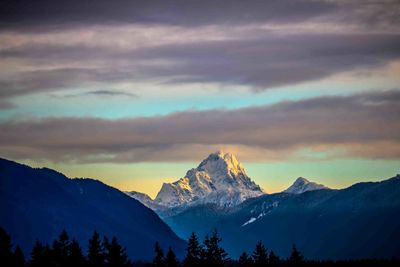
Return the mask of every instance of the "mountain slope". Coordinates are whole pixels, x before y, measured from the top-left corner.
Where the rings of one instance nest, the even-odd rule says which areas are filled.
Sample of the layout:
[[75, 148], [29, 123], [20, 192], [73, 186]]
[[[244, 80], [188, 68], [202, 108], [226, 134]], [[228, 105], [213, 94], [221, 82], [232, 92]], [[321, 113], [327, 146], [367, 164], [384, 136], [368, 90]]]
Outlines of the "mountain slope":
[[311, 191], [323, 189], [329, 189], [329, 188], [321, 184], [318, 184], [314, 182], [311, 182], [304, 178], [300, 177], [296, 179], [296, 180], [290, 187], [283, 191], [284, 192], [286, 193], [299, 194], [303, 193], [307, 191]]
[[16, 243], [21, 245], [27, 254], [36, 239], [50, 242], [65, 228], [71, 236], [76, 239], [86, 247], [87, 241], [95, 229], [102, 234], [110, 236], [116, 235], [123, 245], [127, 247], [128, 255], [133, 259], [151, 259], [154, 242], [159, 241], [165, 249], [171, 245], [179, 254], [183, 253], [185, 243], [175, 235], [173, 231], [151, 210], [145, 207], [139, 202], [116, 189], [108, 186], [96, 180], [88, 179], [70, 179], [52, 169], [35, 169], [8, 160], [0, 159], [0, 226], [4, 227], [11, 235]]
[[223, 206], [234, 206], [239, 204], [246, 199], [262, 195], [263, 193], [260, 187], [253, 182], [247, 175], [242, 165], [237, 160], [235, 156], [229, 153], [225, 153], [220, 151], [209, 155], [206, 159], [201, 162], [198, 167], [188, 171], [184, 177], [173, 183], [164, 183], [154, 202], [160, 205], [170, 207], [175, 207], [187, 205], [196, 205], [204, 203], [214, 203]]
[[399, 258], [400, 252], [400, 176], [380, 182], [356, 184], [348, 188], [340, 190], [321, 190], [311, 191], [300, 194], [281, 193], [262, 196], [250, 199], [238, 206], [227, 210], [210, 210], [205, 206], [199, 206], [188, 209], [181, 213], [164, 219], [180, 236], [186, 237], [195, 229], [202, 236], [216, 227], [223, 238], [223, 245], [232, 257], [238, 257], [242, 251], [251, 251], [258, 240], [262, 240], [268, 248], [272, 249], [280, 255], [285, 257], [289, 254], [292, 244], [296, 244], [306, 257], [314, 259], [383, 258]]
[[167, 208], [154, 202], [154, 200], [148, 195], [147, 194], [135, 191], [131, 191], [129, 192], [125, 192], [128, 196], [133, 198], [137, 200], [147, 207], [155, 211], [158, 210], [163, 210]]

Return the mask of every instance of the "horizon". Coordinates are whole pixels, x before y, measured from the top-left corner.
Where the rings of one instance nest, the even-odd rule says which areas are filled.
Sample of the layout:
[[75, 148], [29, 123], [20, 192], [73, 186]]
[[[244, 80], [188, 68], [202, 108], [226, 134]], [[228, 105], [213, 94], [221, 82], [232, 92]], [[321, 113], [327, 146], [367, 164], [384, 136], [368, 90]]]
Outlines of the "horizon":
[[[246, 163], [242, 162], [238, 158], [238, 162], [242, 164], [247, 174], [254, 182], [260, 186], [264, 193], [270, 194], [282, 192], [289, 187], [299, 178], [304, 178], [311, 182], [313, 182], [327, 186], [330, 189], [343, 189], [361, 182], [380, 182], [395, 177], [398, 173], [394, 173], [391, 175], [387, 175], [383, 177], [376, 177], [372, 175], [368, 176], [368, 178], [364, 177], [362, 179], [354, 177], [350, 177], [347, 184], [343, 184], [342, 186], [337, 186], [324, 183], [320, 181], [325, 179], [312, 178], [301, 175], [290, 178], [289, 176], [287, 179], [288, 183], [278, 183], [280, 186], [272, 190], [268, 183], [274, 184], [274, 179], [267, 179], [267, 181], [258, 182], [256, 178], [255, 180], [248, 171]], [[62, 173], [71, 179], [87, 178], [101, 181], [108, 185], [116, 188], [124, 192], [129, 192], [134, 191], [147, 194], [153, 199], [154, 199], [164, 183], [172, 183], [186, 176], [183, 175], [174, 177], [159, 178], [157, 182], [153, 182], [156, 186], [149, 191], [148, 187], [138, 187], [134, 188], [121, 186], [117, 184], [113, 184], [114, 179], [111, 179], [104, 176], [97, 177], [93, 177], [82, 175], [71, 175], [68, 173], [69, 169], [56, 168], [59, 166], [50, 164], [49, 166], [27, 161], [15, 161], [18, 163], [25, 164], [34, 168], [50, 168]], [[192, 162], [185, 163], [184, 166], [189, 165], [193, 163], [192, 167], [188, 168], [184, 173], [192, 168], [196, 168], [201, 161], [205, 159], [208, 155], [196, 163]], [[259, 163], [262, 167], [263, 163]], [[231, 153], [228, 150], [227, 153]], [[216, 153], [214, 152], [210, 154]]]
[[332, 188], [342, 188], [358, 182], [382, 179], [400, 171], [400, 4], [391, 0], [374, 2], [356, 1], [277, 1], [249, 2], [233, 1], [228, 5], [221, 1], [184, 2], [175, 5], [160, 1], [141, 2], [133, 1], [119, 3], [101, 0], [89, 4], [70, 1], [57, 5], [47, 0], [26, 5], [23, 1], [6, 1], [0, 8], [0, 156], [35, 166], [45, 166], [59, 170], [69, 176], [93, 177], [122, 190], [136, 190], [154, 197], [164, 182], [172, 182], [184, 176], [187, 170], [194, 167], [210, 152], [222, 149], [236, 154], [253, 180], [268, 192], [279, 192], [291, 184], [296, 177], [302, 176]]

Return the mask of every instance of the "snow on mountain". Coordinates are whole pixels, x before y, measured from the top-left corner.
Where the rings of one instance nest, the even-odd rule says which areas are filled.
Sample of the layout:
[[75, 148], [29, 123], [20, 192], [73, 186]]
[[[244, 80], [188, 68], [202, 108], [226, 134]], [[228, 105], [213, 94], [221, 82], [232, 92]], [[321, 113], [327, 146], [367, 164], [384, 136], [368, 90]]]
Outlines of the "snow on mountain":
[[184, 177], [173, 183], [164, 183], [154, 202], [160, 205], [171, 207], [176, 207], [184, 205], [188, 205], [206, 203], [215, 203], [221, 206], [234, 206], [240, 204], [246, 199], [259, 196], [264, 194], [260, 187], [251, 180], [247, 175], [241, 163], [237, 161], [236, 157], [232, 154], [220, 151], [215, 153], [210, 154], [206, 159], [201, 162], [199, 166], [188, 171]]
[[328, 187], [324, 186], [324, 185], [309, 181], [307, 179], [300, 177], [296, 179], [296, 180], [290, 187], [283, 191], [285, 193], [300, 194], [307, 191], [311, 191], [323, 189], [328, 189]]
[[153, 203], [153, 199], [151, 199], [151, 197], [144, 193], [139, 192], [135, 191], [131, 191], [129, 192], [125, 192], [127, 195], [137, 200], [143, 204], [148, 207]]

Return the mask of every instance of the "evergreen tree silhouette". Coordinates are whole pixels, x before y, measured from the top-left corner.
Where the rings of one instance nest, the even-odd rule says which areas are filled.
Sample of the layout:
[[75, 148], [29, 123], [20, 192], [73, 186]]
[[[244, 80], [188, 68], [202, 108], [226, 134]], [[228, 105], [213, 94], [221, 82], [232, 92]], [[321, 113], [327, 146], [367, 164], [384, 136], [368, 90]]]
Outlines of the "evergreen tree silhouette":
[[110, 244], [107, 239], [105, 239], [106, 257], [106, 261], [108, 266], [113, 267], [124, 267], [132, 265], [129, 261], [124, 248], [119, 244], [117, 238], [113, 237]]
[[164, 253], [158, 242], [156, 242], [154, 248], [155, 256], [152, 263], [153, 263], [153, 267], [161, 267], [165, 266], [165, 262]]
[[88, 247], [88, 253], [87, 258], [89, 267], [101, 267], [105, 265], [105, 260], [104, 247], [100, 240], [100, 236], [97, 231], [94, 231], [94, 232], [92, 236], [89, 240]]
[[2, 228], [0, 228], [0, 259], [3, 266], [11, 266], [13, 261], [13, 256], [12, 247], [11, 238], [6, 231]]
[[70, 266], [77, 267], [81, 267], [86, 266], [86, 260], [83, 254], [82, 249], [79, 244], [76, 240], [72, 240], [68, 246], [68, 258], [67, 265]]
[[218, 235], [217, 231], [215, 229], [209, 238], [207, 234], [204, 241], [204, 252], [203, 250], [204, 265], [210, 267], [219, 267], [224, 265], [224, 262], [226, 258], [227, 254], [223, 248], [219, 245], [222, 240]]
[[34, 246], [30, 254], [31, 257], [30, 262], [30, 266], [35, 267], [44, 267], [51, 266], [51, 251], [49, 246], [47, 245], [43, 245], [40, 241], [36, 241]]
[[200, 266], [201, 257], [202, 253], [202, 248], [199, 243], [198, 238], [194, 232], [192, 232], [192, 233], [188, 240], [188, 243], [186, 251], [186, 255], [183, 262], [183, 266], [186, 267], [196, 267]]
[[297, 266], [301, 265], [304, 259], [303, 255], [299, 252], [295, 245], [293, 245], [291, 254], [288, 260], [289, 264], [293, 266]]
[[278, 256], [271, 250], [270, 251], [268, 261], [269, 261], [269, 265], [272, 267], [278, 266], [280, 262], [280, 260]]
[[13, 266], [18, 267], [23, 267], [25, 264], [25, 260], [23, 252], [21, 248], [17, 245], [14, 251], [13, 256]]
[[268, 255], [267, 250], [261, 241], [257, 241], [259, 242], [256, 245], [256, 247], [252, 255], [253, 260], [256, 267], [266, 266], [268, 263]]
[[178, 267], [179, 265], [179, 263], [174, 252], [173, 251], [171, 247], [170, 246], [166, 255], [165, 262], [165, 266], [168, 267]]
[[241, 267], [251, 267], [253, 264], [253, 262], [251, 258], [246, 252], [243, 252], [239, 258], [238, 262], [238, 266]]
[[58, 266], [67, 266], [68, 256], [69, 250], [68, 252], [70, 242], [69, 237], [66, 231], [64, 229], [59, 236], [59, 238], [53, 242], [51, 253], [52, 255], [52, 264], [57, 267]]

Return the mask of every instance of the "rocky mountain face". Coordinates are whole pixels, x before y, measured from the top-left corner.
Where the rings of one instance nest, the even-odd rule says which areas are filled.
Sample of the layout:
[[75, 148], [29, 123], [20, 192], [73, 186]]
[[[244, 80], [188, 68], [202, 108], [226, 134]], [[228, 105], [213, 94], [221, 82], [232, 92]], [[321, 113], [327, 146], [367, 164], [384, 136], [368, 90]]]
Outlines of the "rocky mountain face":
[[220, 151], [210, 155], [199, 164], [199, 166], [188, 171], [184, 177], [173, 183], [164, 183], [160, 191], [154, 201], [155, 204], [171, 208], [199, 204], [212, 203], [226, 207], [235, 206], [247, 199], [259, 196], [264, 194], [260, 187], [251, 180], [247, 175], [241, 163], [237, 161], [236, 157], [232, 154]]
[[300, 177], [296, 179], [296, 180], [290, 187], [283, 191], [285, 193], [300, 194], [307, 191], [311, 191], [323, 189], [329, 189], [329, 188], [321, 184], [318, 184], [314, 182], [312, 182], [304, 178]]

